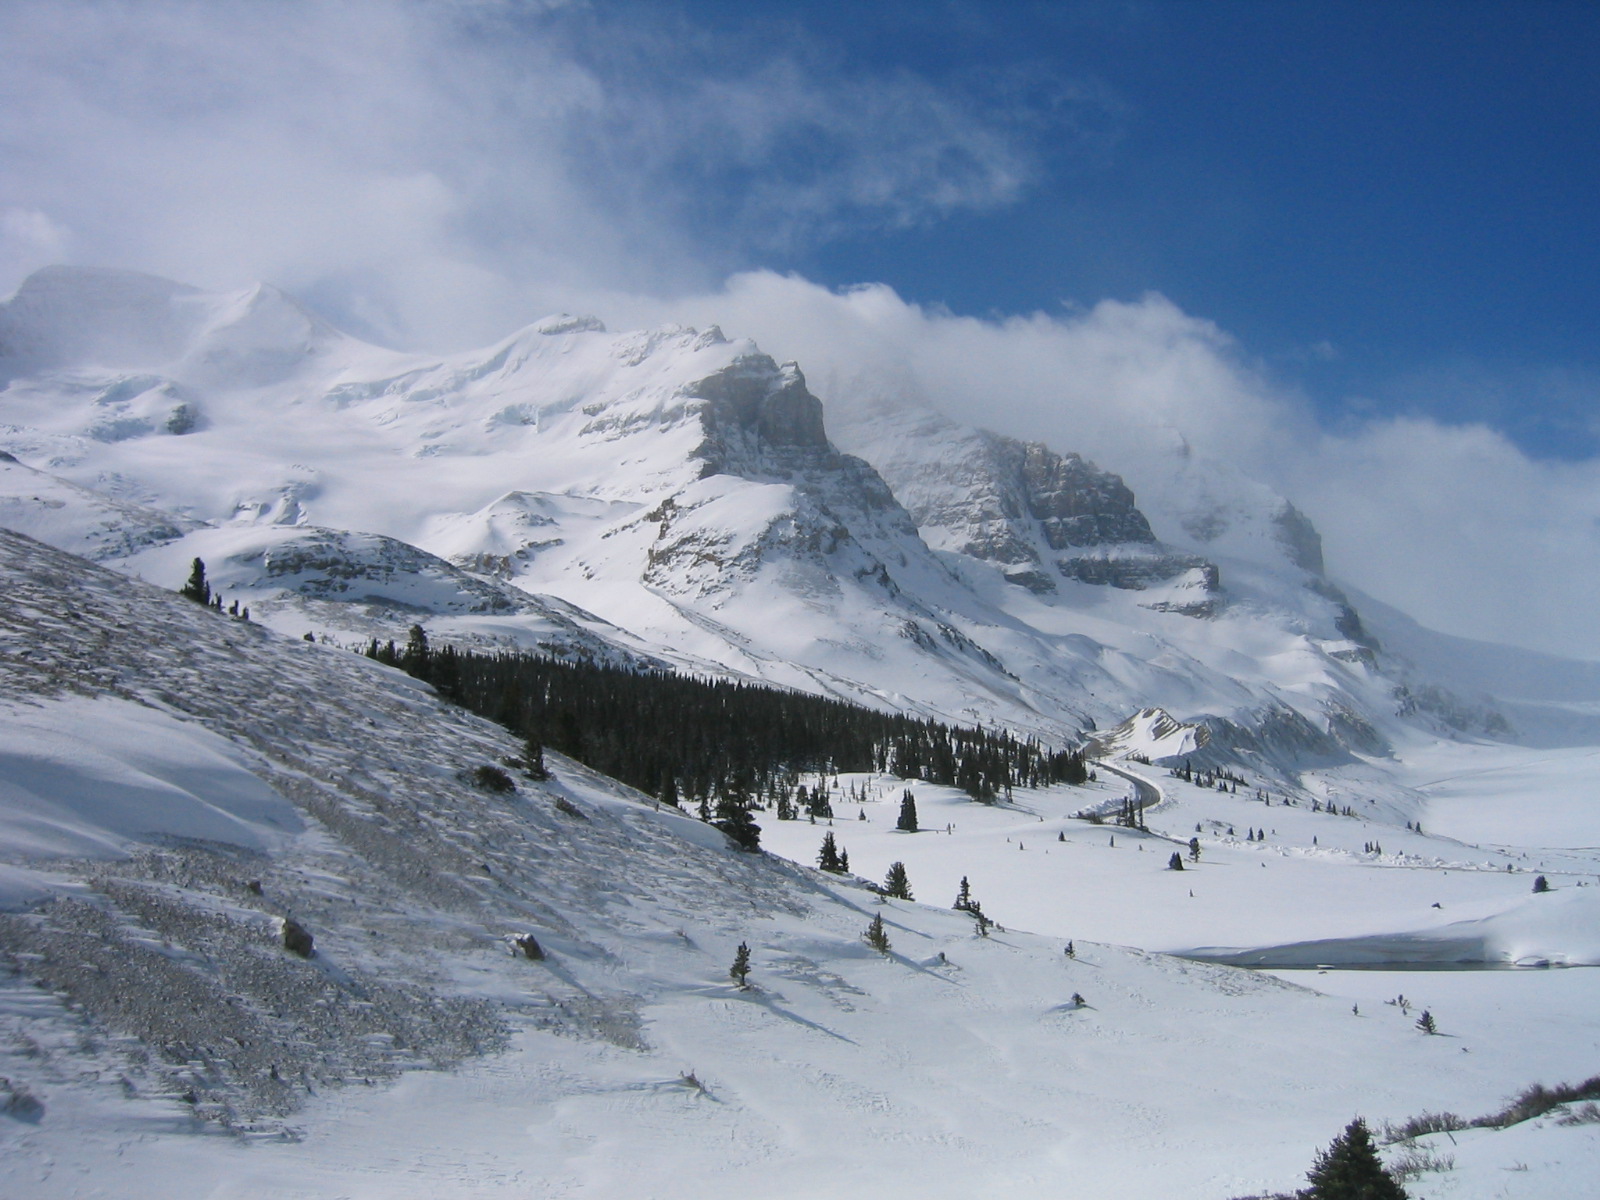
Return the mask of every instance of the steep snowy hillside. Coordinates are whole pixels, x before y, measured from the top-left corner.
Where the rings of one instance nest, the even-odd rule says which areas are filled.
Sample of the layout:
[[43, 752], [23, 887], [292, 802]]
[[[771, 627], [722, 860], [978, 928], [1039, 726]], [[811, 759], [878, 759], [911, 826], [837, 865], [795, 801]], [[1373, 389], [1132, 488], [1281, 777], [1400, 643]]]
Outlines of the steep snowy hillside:
[[[1562, 1026], [1545, 1037], [1462, 1005], [1439, 1009], [1453, 1037], [1424, 1037], [1401, 1011], [1321, 995], [1267, 976], [1094, 943], [999, 928], [982, 937], [966, 913], [878, 898], [858, 883], [731, 848], [720, 833], [562, 761], [548, 783], [527, 778], [505, 733], [442, 704], [416, 682], [348, 652], [279, 636], [13, 534], [0, 534], [0, 811], [6, 813], [0, 935], [0, 1192], [21, 1197], [169, 1197], [175, 1178], [208, 1180], [224, 1194], [263, 1196], [645, 1195], [713, 1200], [739, 1195], [1093, 1196], [1211, 1198], [1293, 1188], [1318, 1148], [1358, 1109], [1377, 1119], [1439, 1109], [1488, 1110], [1529, 1077], [1564, 1070], [1587, 992], [1542, 997]], [[1547, 1196], [1579, 1196], [1583, 1133], [1550, 1129], [1532, 1182]], [[996, 837], [989, 852], [970, 843], [977, 873], [997, 875], [1015, 851]], [[309, 959], [285, 946], [286, 919], [315, 937]], [[739, 944], [751, 948], [748, 991], [728, 978]], [[882, 955], [861, 940], [880, 915], [891, 943]], [[1476, 1180], [1492, 1178], [1508, 1160], [1487, 1144]], [[545, 957], [531, 960], [515, 940], [533, 935]], [[1185, 901], [1150, 894], [1152, 911]]]

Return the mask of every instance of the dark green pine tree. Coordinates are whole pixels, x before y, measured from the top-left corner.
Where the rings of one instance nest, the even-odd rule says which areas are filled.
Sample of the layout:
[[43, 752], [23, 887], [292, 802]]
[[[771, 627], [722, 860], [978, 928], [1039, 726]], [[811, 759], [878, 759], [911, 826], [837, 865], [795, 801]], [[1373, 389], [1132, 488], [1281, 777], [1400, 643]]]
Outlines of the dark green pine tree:
[[891, 944], [883, 923], [882, 916], [878, 913], [863, 934], [864, 941], [870, 946], [881, 954], [888, 955]]
[[1298, 1193], [1300, 1200], [1406, 1200], [1407, 1194], [1398, 1182], [1385, 1171], [1363, 1119], [1357, 1116], [1347, 1127], [1344, 1133], [1333, 1141], [1325, 1152], [1321, 1152], [1307, 1176], [1310, 1187]]
[[973, 907], [973, 903], [968, 878], [963, 875], [958, 890], [958, 894], [952, 907], [959, 911], [970, 911]]
[[523, 759], [525, 771], [532, 780], [541, 781], [550, 779], [550, 773], [545, 763], [543, 746], [537, 735], [530, 735], [525, 739]]
[[1544, 893], [1550, 891], [1550, 886], [1546, 877], [1542, 874], [1537, 876], [1533, 884], [1532, 891], [1535, 893]]
[[212, 600], [212, 593], [206, 577], [206, 569], [203, 560], [197, 557], [192, 560], [191, 573], [187, 582], [180, 590], [179, 594], [197, 603], [209, 606]]
[[742, 989], [748, 986], [746, 981], [750, 968], [750, 951], [747, 943], [741, 942], [738, 948], [733, 962], [729, 970], [729, 975]]
[[760, 845], [760, 828], [753, 818], [748, 805], [739, 797], [725, 794], [718, 799], [716, 810], [716, 818], [713, 824], [731, 839], [744, 851], [757, 851]]
[[832, 831], [825, 834], [818, 855], [818, 866], [820, 870], [832, 873], [842, 873], [845, 869], [838, 850]]
[[659, 797], [661, 803], [676, 808], [680, 803], [680, 796], [677, 781], [674, 775], [669, 772], [664, 775]]
[[426, 682], [431, 682], [431, 652], [426, 632], [420, 624], [413, 624], [408, 631], [408, 640], [399, 663], [407, 673]]
[[1174, 851], [1169, 859], [1168, 866], [1168, 870], [1180, 871], [1184, 870], [1183, 860], [1180, 853]]
[[913, 897], [904, 863], [896, 861], [892, 863], [888, 871], [883, 887], [883, 894], [888, 897], [911, 901]]
[[896, 827], [899, 831], [917, 832], [919, 828], [915, 797], [910, 789], [906, 789], [903, 794], [900, 811]]

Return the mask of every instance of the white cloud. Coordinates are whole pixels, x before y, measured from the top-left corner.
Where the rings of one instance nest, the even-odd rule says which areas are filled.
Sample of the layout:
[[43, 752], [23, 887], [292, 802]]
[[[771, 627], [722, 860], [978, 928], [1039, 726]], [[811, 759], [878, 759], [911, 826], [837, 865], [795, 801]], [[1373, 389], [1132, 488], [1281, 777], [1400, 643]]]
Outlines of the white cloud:
[[36, 209], [0, 208], [0, 279], [20, 279], [40, 267], [61, 261], [70, 254], [71, 240], [67, 230], [58, 225], [46, 214]]
[[[79, 261], [144, 269], [212, 288], [262, 278], [336, 304], [384, 338], [439, 346], [483, 342], [582, 294], [700, 290], [761, 252], [863, 225], [902, 225], [1010, 201], [1030, 177], [1046, 128], [1011, 122], [1007, 106], [949, 92], [913, 75], [843, 74], [799, 35], [760, 46], [633, 10], [608, 22], [585, 6], [370, 0], [18, 0], [0, 7], [0, 202], [71, 233], [57, 244]], [[0, 292], [11, 291], [35, 256], [7, 254]]]

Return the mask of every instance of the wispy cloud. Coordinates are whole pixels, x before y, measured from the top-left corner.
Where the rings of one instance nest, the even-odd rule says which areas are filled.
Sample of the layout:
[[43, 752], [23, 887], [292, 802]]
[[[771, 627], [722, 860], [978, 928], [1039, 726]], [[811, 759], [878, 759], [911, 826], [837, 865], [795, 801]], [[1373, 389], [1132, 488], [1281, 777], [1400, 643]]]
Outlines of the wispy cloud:
[[701, 289], [762, 254], [862, 226], [900, 226], [1009, 202], [1029, 183], [1055, 124], [996, 88], [951, 89], [904, 71], [887, 74], [838, 67], [797, 29], [773, 41], [695, 28], [670, 10], [613, 12], [584, 5], [286, 0], [22, 0], [0, 7], [0, 208], [35, 216], [0, 228], [4, 291], [49, 248], [86, 261], [143, 268], [218, 287], [264, 277], [320, 299], [385, 339], [453, 344], [485, 340], [576, 294]]

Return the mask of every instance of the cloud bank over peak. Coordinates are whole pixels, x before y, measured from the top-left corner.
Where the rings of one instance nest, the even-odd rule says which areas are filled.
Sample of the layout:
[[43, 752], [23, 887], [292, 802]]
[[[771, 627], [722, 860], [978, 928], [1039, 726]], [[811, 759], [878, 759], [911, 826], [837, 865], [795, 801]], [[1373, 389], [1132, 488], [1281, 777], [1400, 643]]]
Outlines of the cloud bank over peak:
[[1539, 462], [1489, 427], [1410, 416], [1376, 417], [1332, 431], [1319, 425], [1305, 399], [1254, 363], [1226, 332], [1157, 295], [1055, 313], [983, 320], [914, 305], [879, 284], [834, 292], [797, 277], [758, 272], [734, 276], [717, 292], [667, 305], [641, 305], [628, 315], [721, 324], [728, 333], [752, 336], [771, 353], [804, 363], [811, 388], [835, 411], [903, 400], [930, 404], [954, 418], [1085, 455], [1123, 475], [1138, 494], [1157, 496], [1187, 450], [1268, 484], [1309, 514], [1322, 534], [1330, 573], [1448, 633], [1600, 659], [1600, 633], [1589, 616], [1593, 596], [1600, 594], [1600, 461]]
[[260, 277], [315, 300], [384, 341], [440, 348], [482, 344], [528, 316], [572, 304], [572, 295], [700, 290], [773, 249], [848, 228], [899, 227], [1011, 202], [1033, 174], [1052, 126], [1007, 105], [1005, 94], [952, 93], [911, 72], [870, 72], [836, 65], [798, 29], [767, 40], [695, 28], [670, 7], [355, 0], [333, 6], [305, 0], [22, 0], [0, 7], [0, 139], [9, 160], [0, 170], [0, 292], [9, 293], [30, 269], [60, 258], [146, 270], [218, 287]]

